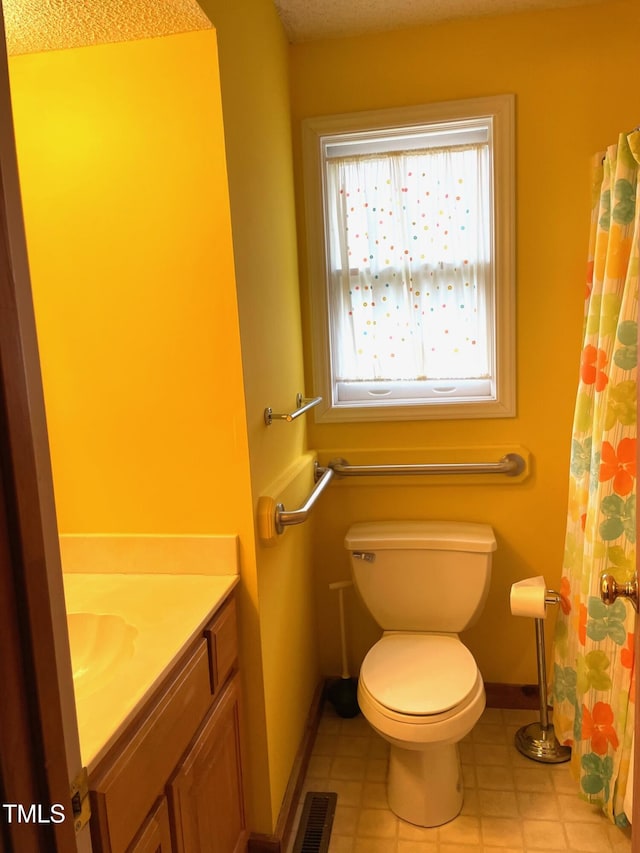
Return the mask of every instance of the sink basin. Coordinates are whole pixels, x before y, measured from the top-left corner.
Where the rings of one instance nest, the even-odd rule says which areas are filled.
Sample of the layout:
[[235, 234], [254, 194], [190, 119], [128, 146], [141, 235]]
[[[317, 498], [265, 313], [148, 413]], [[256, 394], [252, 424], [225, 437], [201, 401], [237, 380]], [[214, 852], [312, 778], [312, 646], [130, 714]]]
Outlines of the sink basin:
[[135, 640], [139, 631], [121, 617], [113, 614], [98, 614], [86, 612], [67, 613], [74, 685], [75, 689], [85, 694], [93, 692], [105, 686], [115, 677], [122, 666], [132, 658], [135, 648]]

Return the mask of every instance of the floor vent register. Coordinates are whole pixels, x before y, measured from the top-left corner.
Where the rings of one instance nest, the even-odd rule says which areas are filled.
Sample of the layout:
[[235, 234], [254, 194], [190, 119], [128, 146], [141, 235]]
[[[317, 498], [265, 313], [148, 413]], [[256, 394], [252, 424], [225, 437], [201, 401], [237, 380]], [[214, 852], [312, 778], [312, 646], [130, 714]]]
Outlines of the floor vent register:
[[315, 792], [311, 791], [306, 794], [297, 834], [295, 840], [292, 853], [327, 853], [328, 849], [337, 801], [337, 794], [333, 792]]

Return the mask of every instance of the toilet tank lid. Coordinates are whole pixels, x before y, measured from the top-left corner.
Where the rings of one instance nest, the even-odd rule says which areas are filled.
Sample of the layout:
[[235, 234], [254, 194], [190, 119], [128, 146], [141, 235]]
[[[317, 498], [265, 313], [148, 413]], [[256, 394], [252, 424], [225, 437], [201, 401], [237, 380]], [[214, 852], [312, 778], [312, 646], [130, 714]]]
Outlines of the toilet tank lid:
[[347, 550], [389, 550], [394, 549], [449, 550], [471, 552], [491, 552], [496, 550], [497, 545], [493, 529], [488, 525], [480, 523], [447, 521], [417, 520], [413, 521], [385, 521], [356, 523], [349, 528], [345, 537], [345, 546]]

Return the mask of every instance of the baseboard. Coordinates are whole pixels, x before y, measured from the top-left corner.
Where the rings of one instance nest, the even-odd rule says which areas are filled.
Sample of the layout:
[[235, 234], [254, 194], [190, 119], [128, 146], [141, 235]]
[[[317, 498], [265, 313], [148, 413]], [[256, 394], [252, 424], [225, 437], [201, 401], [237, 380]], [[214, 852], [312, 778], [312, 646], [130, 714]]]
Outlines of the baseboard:
[[313, 748], [321, 716], [324, 696], [325, 683], [322, 679], [316, 687], [307, 718], [305, 729], [294, 763], [287, 788], [285, 792], [276, 827], [276, 835], [283, 840], [283, 849], [289, 839], [293, 826], [297, 806], [301, 793], [307, 769]]
[[284, 849], [279, 839], [275, 835], [271, 835], [252, 833], [249, 838], [247, 848], [248, 853], [280, 853]]
[[285, 850], [293, 828], [297, 807], [318, 728], [323, 704], [325, 684], [323, 679], [317, 686], [309, 710], [303, 735], [295, 758], [287, 787], [284, 796], [274, 834], [270, 835], [254, 833], [250, 836], [247, 847], [248, 853], [281, 853]]
[[523, 685], [499, 683], [485, 683], [486, 703], [487, 708], [498, 708], [535, 710], [540, 708], [539, 688], [537, 684]]

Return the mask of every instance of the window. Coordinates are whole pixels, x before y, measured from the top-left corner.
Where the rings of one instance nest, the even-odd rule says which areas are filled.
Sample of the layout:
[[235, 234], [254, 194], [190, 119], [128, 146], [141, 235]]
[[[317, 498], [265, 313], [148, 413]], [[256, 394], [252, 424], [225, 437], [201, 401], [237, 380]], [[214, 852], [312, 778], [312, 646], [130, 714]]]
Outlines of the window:
[[319, 421], [497, 417], [515, 415], [514, 320], [513, 96], [497, 97], [307, 120], [303, 125], [309, 270], [314, 330], [314, 393], [323, 395]]

